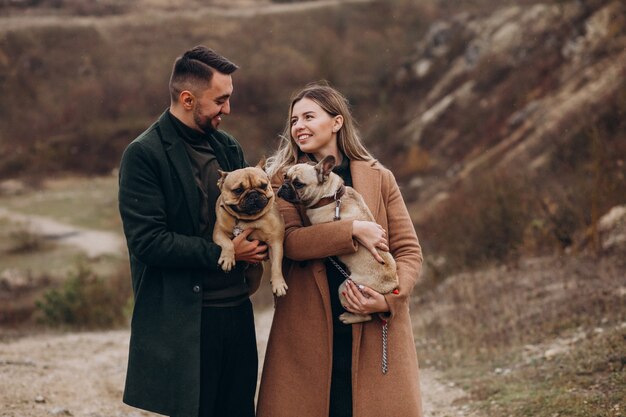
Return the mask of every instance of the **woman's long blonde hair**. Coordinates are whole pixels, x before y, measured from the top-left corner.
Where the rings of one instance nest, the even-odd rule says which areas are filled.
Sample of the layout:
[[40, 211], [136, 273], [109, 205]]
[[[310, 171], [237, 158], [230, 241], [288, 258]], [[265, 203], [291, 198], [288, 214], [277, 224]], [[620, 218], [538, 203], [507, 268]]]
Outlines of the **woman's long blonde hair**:
[[291, 118], [294, 105], [305, 97], [316, 103], [332, 117], [339, 115], [343, 116], [343, 125], [337, 133], [337, 144], [340, 151], [351, 160], [370, 160], [374, 159], [364, 146], [349, 107], [349, 103], [345, 96], [324, 82], [316, 82], [305, 87], [292, 96], [286, 125], [280, 137], [281, 141], [278, 150], [267, 159], [265, 169], [271, 179], [286, 168], [297, 163], [302, 153], [291, 135]]

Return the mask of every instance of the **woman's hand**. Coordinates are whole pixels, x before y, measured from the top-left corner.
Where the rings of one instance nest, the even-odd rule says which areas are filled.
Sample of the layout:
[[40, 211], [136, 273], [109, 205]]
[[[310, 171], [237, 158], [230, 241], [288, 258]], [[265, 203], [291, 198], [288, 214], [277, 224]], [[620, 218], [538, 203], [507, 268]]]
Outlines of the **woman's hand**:
[[254, 264], [258, 264], [259, 263], [267, 258], [267, 245], [263, 244], [258, 240], [249, 241], [247, 238], [255, 229], [250, 228], [245, 230], [242, 232], [232, 240], [234, 247], [236, 261], [242, 261]]
[[377, 250], [389, 251], [386, 232], [384, 228], [375, 222], [367, 221], [354, 220], [353, 225], [352, 236], [370, 252], [379, 263], [383, 264], [384, 262]]
[[351, 280], [346, 280], [346, 290], [343, 294], [346, 299], [345, 303], [343, 307], [349, 312], [357, 314], [361, 314], [384, 313], [389, 311], [389, 306], [384, 296], [368, 287], [364, 286], [358, 286]]

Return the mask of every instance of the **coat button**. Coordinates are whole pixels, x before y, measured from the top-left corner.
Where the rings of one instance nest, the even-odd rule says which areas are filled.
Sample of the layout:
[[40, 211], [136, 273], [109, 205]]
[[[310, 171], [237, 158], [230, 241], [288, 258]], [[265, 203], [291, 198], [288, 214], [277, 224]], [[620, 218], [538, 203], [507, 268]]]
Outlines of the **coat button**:
[[195, 285], [192, 290], [193, 290], [194, 293], [199, 293], [201, 289], [200, 286], [196, 285]]

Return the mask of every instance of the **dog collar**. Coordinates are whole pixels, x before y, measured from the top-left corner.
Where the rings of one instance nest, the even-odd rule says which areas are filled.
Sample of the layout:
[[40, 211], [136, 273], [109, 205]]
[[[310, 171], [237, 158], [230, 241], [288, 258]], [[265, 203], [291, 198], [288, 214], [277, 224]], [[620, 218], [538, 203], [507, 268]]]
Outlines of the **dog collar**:
[[340, 214], [341, 198], [345, 193], [345, 186], [342, 184], [335, 192], [334, 196], [325, 197], [321, 199], [314, 205], [309, 207], [309, 209], [314, 209], [322, 207], [330, 204], [335, 203], [335, 215], [333, 220], [336, 221], [341, 219]]

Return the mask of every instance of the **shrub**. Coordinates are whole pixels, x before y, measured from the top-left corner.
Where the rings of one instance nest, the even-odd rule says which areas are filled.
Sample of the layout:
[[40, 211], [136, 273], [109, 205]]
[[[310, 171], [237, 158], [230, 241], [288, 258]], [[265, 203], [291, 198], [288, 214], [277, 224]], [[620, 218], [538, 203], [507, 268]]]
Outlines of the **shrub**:
[[41, 250], [44, 244], [43, 239], [40, 235], [34, 233], [25, 225], [20, 225], [17, 229], [10, 232], [9, 237], [12, 243], [11, 247], [7, 251], [11, 253], [20, 253], [35, 252]]
[[40, 300], [36, 301], [36, 306], [40, 313], [42, 322], [55, 327], [64, 326], [79, 328], [108, 328], [123, 325], [127, 320], [130, 291], [128, 273], [119, 271], [106, 279], [99, 276], [85, 263], [77, 263], [75, 270], [71, 271], [65, 281], [60, 288], [47, 291]]
[[531, 200], [527, 194], [524, 179], [519, 176], [498, 172], [494, 172], [482, 176], [464, 187], [448, 200], [445, 206], [427, 227], [426, 235], [433, 236], [434, 252], [441, 254], [446, 258], [448, 267], [454, 270], [470, 267], [474, 267], [489, 261], [504, 261], [515, 256], [524, 239], [524, 231], [530, 221], [530, 208]]

